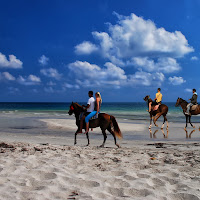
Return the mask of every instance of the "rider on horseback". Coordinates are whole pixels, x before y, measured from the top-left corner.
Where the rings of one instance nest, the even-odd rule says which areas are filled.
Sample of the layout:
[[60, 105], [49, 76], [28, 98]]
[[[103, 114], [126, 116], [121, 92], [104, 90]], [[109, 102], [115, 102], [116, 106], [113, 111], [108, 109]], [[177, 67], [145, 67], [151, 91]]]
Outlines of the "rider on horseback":
[[187, 109], [185, 113], [187, 115], [191, 114], [190, 113], [190, 109], [192, 106], [197, 104], [197, 98], [198, 96], [196, 92], [196, 89], [193, 89], [193, 95], [191, 99], [188, 99], [192, 102], [187, 105]]
[[81, 117], [80, 125], [80, 129], [78, 133], [82, 133], [83, 124], [83, 120], [84, 121], [86, 116], [90, 114], [90, 113], [94, 111], [95, 104], [95, 100], [93, 96], [93, 91], [89, 91], [88, 94], [89, 98], [87, 104], [87, 106], [83, 105], [83, 108], [84, 106], [87, 110], [84, 114], [82, 118]]
[[161, 105], [162, 99], [162, 95], [160, 91], [162, 90], [159, 88], [157, 89], [156, 98], [155, 97], [154, 101], [150, 101], [149, 104], [149, 112], [151, 112], [151, 109], [152, 105]]

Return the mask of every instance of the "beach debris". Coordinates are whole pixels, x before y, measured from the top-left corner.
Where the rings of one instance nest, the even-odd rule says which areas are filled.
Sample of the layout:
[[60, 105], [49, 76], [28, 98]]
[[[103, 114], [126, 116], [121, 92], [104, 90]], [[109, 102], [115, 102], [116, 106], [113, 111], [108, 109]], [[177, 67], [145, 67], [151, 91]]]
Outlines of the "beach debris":
[[111, 161], [118, 163], [116, 162], [121, 162], [121, 160], [115, 157], [111, 159], [113, 160]]
[[70, 200], [75, 199], [77, 198], [75, 197], [79, 195], [78, 192], [74, 191], [73, 190], [67, 199]]
[[0, 142], [0, 147], [3, 148], [16, 148], [12, 145], [9, 145], [3, 142], [1, 144]]
[[42, 149], [38, 148], [39, 147], [34, 147], [35, 152], [36, 151], [38, 151], [42, 152]]
[[149, 158], [152, 160], [153, 160], [157, 159], [154, 157]]

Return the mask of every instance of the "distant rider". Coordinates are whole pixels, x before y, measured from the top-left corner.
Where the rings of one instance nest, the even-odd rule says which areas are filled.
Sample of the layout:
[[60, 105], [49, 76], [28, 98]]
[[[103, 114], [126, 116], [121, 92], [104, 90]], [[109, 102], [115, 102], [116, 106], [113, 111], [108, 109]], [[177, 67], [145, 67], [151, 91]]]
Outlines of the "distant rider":
[[189, 115], [190, 109], [192, 106], [197, 104], [197, 99], [198, 95], [197, 94], [196, 89], [193, 89], [193, 95], [191, 99], [188, 99], [192, 102], [187, 105], [187, 109], [185, 113], [187, 115]]
[[160, 91], [161, 91], [161, 88], [159, 88], [157, 89], [156, 98], [153, 100], [155, 101], [149, 102], [149, 112], [151, 112], [151, 109], [152, 105], [161, 105], [162, 101], [162, 95]]

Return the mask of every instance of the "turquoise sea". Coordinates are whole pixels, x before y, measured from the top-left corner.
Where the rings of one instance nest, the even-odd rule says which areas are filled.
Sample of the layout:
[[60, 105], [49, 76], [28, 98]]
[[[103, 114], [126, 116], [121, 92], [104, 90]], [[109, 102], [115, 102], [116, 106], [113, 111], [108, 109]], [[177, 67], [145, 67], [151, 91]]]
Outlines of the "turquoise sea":
[[[22, 102], [24, 103], [0, 103], [0, 112], [7, 112], [11, 113], [14, 112], [15, 114], [24, 112], [27, 113], [32, 113], [44, 115], [46, 114], [51, 115], [51, 114], [62, 115], [68, 114], [69, 107], [71, 103], [44, 103], [46, 102], [38, 103], [26, 103]], [[136, 120], [149, 120], [149, 115], [147, 111], [147, 104], [144, 102], [135, 102], [125, 103], [119, 102], [121, 103], [115, 102], [114, 103], [108, 102], [103, 102], [101, 110], [101, 112], [105, 112], [109, 114], [111, 114], [117, 117], [118, 118]], [[175, 107], [175, 102], [167, 102], [163, 104], [165, 104], [169, 107], [169, 111], [167, 116], [169, 121], [172, 122], [185, 122], [185, 118], [180, 107]], [[196, 116], [194, 116], [192, 120], [196, 122], [200, 121], [200, 117]], [[86, 103], [80, 102], [78, 104], [82, 105]]]

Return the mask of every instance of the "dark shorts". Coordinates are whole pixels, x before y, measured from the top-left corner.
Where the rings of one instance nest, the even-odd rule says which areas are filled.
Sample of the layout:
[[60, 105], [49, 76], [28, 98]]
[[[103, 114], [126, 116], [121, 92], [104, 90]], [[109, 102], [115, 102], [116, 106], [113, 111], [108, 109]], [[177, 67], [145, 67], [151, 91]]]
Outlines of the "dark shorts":
[[152, 105], [158, 105], [158, 104], [155, 100], [154, 102], [153, 100]]
[[91, 112], [85, 112], [84, 115], [85, 116], [89, 115]]

